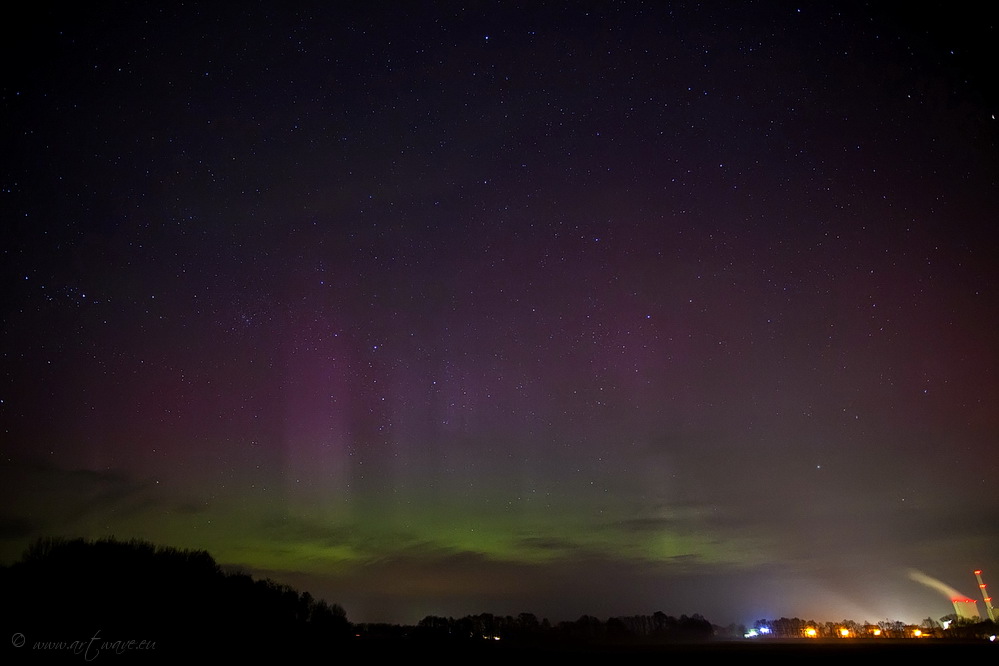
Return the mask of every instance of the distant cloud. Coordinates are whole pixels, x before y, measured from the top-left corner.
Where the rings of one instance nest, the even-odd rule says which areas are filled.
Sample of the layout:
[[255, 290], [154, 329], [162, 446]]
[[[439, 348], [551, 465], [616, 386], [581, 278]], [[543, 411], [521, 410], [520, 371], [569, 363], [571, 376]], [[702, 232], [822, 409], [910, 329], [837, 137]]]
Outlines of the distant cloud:
[[[9, 540], [26, 539], [33, 536], [88, 536], [88, 526], [96, 522], [106, 525], [113, 514], [113, 523], [119, 523], [122, 518], [139, 517], [163, 502], [155, 496], [153, 484], [139, 481], [123, 473], [99, 470], [67, 469], [41, 460], [20, 460], [0, 467], [0, 499], [9, 513], [0, 526], [0, 538]], [[5, 547], [3, 556], [10, 556]]]
[[27, 537], [31, 535], [34, 528], [28, 520], [20, 517], [8, 516], [0, 517], [0, 540], [15, 539], [19, 539]]
[[567, 539], [556, 537], [525, 537], [518, 540], [517, 544], [523, 548], [544, 551], [559, 552], [577, 550], [577, 544]]

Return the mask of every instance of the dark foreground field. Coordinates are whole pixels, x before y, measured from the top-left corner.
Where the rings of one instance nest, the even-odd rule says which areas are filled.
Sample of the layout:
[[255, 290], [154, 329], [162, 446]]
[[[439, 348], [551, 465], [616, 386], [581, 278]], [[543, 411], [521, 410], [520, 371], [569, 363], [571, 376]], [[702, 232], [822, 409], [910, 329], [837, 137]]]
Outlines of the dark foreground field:
[[332, 641], [298, 640], [264, 635], [230, 636], [216, 640], [180, 635], [164, 636], [153, 645], [119, 650], [99, 643], [87, 644], [85, 639], [75, 647], [46, 642], [37, 635], [26, 635], [19, 646], [11, 636], [5, 637], [0, 663], [176, 663], [205, 658], [229, 660], [265, 659], [276, 663], [318, 659], [338, 663], [412, 663], [414, 659], [440, 664], [470, 663], [481, 664], [585, 663], [660, 663], [664, 660], [735, 659], [763, 660], [780, 663], [842, 663], [847, 660], [905, 659], [914, 664], [926, 659], [947, 659], [982, 658], [992, 661], [999, 655], [999, 645], [984, 641], [974, 642], [939, 640], [723, 641], [677, 644], [629, 644], [554, 642], [539, 643], [427, 641], [400, 639], [352, 639]]

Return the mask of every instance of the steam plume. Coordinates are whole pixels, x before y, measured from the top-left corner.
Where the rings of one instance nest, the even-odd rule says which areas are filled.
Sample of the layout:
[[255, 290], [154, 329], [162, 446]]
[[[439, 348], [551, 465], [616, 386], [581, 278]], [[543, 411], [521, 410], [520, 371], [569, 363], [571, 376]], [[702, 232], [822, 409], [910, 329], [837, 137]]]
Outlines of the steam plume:
[[909, 569], [908, 574], [909, 578], [926, 586], [936, 590], [947, 596], [949, 600], [964, 599], [971, 598], [963, 594], [939, 580], [929, 576], [915, 569]]

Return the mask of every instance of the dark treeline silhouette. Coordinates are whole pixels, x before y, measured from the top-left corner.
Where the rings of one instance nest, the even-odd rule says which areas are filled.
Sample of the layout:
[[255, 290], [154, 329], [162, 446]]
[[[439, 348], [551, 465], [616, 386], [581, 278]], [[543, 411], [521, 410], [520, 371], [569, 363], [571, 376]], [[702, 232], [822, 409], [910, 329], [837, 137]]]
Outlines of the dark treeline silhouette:
[[24, 636], [23, 650], [73, 652], [74, 642], [90, 641], [91, 652], [105, 642], [136, 641], [131, 649], [148, 651], [150, 656], [192, 656], [198, 654], [256, 655], [344, 639], [352, 635], [344, 609], [270, 580], [256, 580], [245, 574], [225, 573], [206, 551], [179, 550], [139, 541], [46, 539], [35, 542], [17, 563], [0, 569], [4, 630]]
[[715, 632], [712, 624], [700, 615], [674, 617], [658, 612], [652, 615], [641, 615], [609, 618], [606, 622], [587, 614], [574, 621], [566, 621], [553, 625], [546, 619], [540, 621], [532, 613], [522, 613], [515, 617], [486, 614], [466, 616], [459, 619], [429, 616], [420, 621], [412, 634], [416, 638], [431, 640], [474, 641], [485, 640], [539, 643], [545, 642], [568, 643], [699, 642], [710, 640]]

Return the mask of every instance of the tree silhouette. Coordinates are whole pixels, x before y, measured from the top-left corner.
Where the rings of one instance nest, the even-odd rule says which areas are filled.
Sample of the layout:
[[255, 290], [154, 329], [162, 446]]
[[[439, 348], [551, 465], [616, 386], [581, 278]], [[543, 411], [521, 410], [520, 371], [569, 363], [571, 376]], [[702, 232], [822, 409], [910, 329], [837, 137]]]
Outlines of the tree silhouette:
[[0, 569], [4, 623], [33, 640], [78, 638], [98, 632], [106, 638], [155, 640], [160, 653], [178, 655], [207, 651], [224, 655], [279, 653], [293, 643], [317, 643], [349, 637], [350, 625], [342, 608], [268, 580], [255, 580], [244, 574], [225, 574], [208, 552], [167, 548], [140, 541], [42, 539], [29, 546], [19, 563]]

